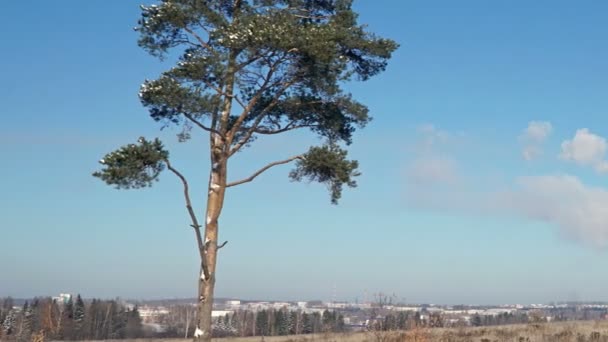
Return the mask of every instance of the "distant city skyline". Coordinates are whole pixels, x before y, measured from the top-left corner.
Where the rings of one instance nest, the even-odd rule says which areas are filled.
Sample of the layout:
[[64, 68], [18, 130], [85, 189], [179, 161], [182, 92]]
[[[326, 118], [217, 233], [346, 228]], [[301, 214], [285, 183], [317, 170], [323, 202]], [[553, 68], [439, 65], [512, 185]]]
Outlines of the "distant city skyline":
[[[574, 305], [593, 306], [600, 306], [604, 308], [608, 308], [608, 301], [551, 301], [544, 303], [507, 302], [503, 303], [447, 303], [425, 302], [410, 302], [402, 298], [395, 297], [386, 302], [382, 302], [377, 299], [359, 300], [359, 298], [339, 300], [309, 299], [303, 299], [299, 298], [291, 299], [253, 298], [225, 297], [219, 297], [214, 299], [214, 305], [231, 305], [235, 306], [255, 304], [256, 305], [266, 303], [274, 307], [282, 303], [289, 303], [299, 306], [311, 304], [332, 307], [354, 306], [369, 307], [382, 303], [383, 306], [394, 307], [469, 307], [473, 308], [478, 307], [498, 308], [503, 307], [531, 308], [540, 307], [548, 307]], [[109, 297], [88, 297], [80, 295], [85, 300], [99, 299], [102, 300], [113, 300], [118, 299], [133, 306], [133, 303], [140, 303], [147, 306], [165, 302], [173, 304], [190, 302], [193, 306], [197, 300], [195, 297], [169, 297], [147, 298], [130, 298], [117, 296]], [[55, 301], [65, 304], [71, 298], [81, 293], [62, 293], [58, 295], [42, 295], [27, 297], [0, 296], [0, 298], [10, 298], [16, 301], [17, 306], [22, 305], [20, 302], [28, 301], [37, 298], [50, 298]]]
[[[608, 261], [608, 115], [608, 24], [605, 19], [608, 2], [536, 1], [387, 1], [380, 4], [359, 0], [353, 5], [370, 29], [401, 44], [385, 73], [368, 82], [350, 84], [345, 88], [369, 108], [374, 121], [356, 134], [349, 156], [359, 160], [362, 173], [356, 189], [346, 189], [339, 206], [332, 206], [323, 185], [290, 183], [287, 176], [290, 166], [277, 167], [250, 184], [232, 189], [222, 215], [220, 239], [230, 241], [219, 253], [217, 297], [288, 299], [333, 299], [352, 299], [379, 292], [393, 293], [412, 302], [453, 304], [546, 303], [553, 301], [608, 301], [606, 265]], [[196, 296], [197, 252], [176, 178], [164, 174], [152, 189], [118, 192], [90, 176], [105, 153], [140, 136], [159, 137], [171, 148], [171, 161], [191, 177], [194, 205], [202, 212], [209, 161], [196, 150], [207, 141], [195, 136], [191, 142], [180, 144], [175, 136], [180, 129], [161, 130], [138, 101], [139, 84], [165, 70], [171, 61], [159, 62], [137, 46], [133, 28], [140, 16], [139, 1], [87, 2], [66, 0], [60, 3], [0, 1], [0, 34], [4, 53], [0, 57], [0, 97], [4, 121], [0, 127], [0, 296], [27, 297], [72, 292], [88, 297], [156, 298]], [[246, 176], [269, 161], [297, 154], [316, 141], [314, 137], [296, 135], [293, 139], [274, 137], [257, 141], [257, 148], [243, 151], [236, 157], [229, 177]]]
[[[405, 298], [394, 297], [387, 305], [408, 306], [423, 306], [427, 305], [434, 306], [467, 306], [474, 307], [481, 306], [485, 307], [518, 306], [534, 307], [535, 306], [546, 306], [570, 303], [586, 304], [591, 303], [606, 305], [608, 306], [608, 301], [592, 300], [553, 300], [545, 302], [498, 302], [476, 303], [452, 302], [454, 303], [442, 302], [429, 302], [409, 301]], [[377, 298], [369, 298], [365, 300], [358, 297], [333, 300], [320, 298], [284, 298], [280, 299], [272, 298], [251, 298], [224, 296], [221, 296], [214, 299], [214, 302], [219, 303], [234, 301], [245, 303], [278, 303], [287, 302], [291, 303], [318, 302], [329, 305], [333, 303], [339, 303], [367, 305], [377, 303]], [[106, 300], [119, 299], [129, 302], [142, 302], [181, 301], [190, 301], [196, 304], [196, 297], [161, 297], [137, 298], [117, 296], [85, 296], [78, 292], [72, 293], [62, 293], [58, 296], [55, 294], [41, 294], [33, 296], [15, 297], [0, 294], [0, 298], [5, 298], [10, 297], [16, 300], [30, 300], [34, 298], [51, 298], [65, 303], [70, 297], [79, 294], [84, 299], [99, 299]]]

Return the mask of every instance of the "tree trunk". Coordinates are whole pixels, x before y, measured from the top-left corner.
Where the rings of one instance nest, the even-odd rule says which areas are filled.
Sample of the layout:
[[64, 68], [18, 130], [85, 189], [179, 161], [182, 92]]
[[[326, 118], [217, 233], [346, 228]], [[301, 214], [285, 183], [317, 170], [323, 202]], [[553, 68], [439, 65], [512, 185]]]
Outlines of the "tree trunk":
[[211, 340], [212, 326], [212, 317], [211, 317], [213, 306], [213, 296], [215, 284], [215, 280], [204, 281], [199, 279], [199, 293], [203, 294], [199, 295], [198, 310], [198, 324], [194, 334], [194, 341], [198, 341], [207, 342]]
[[[229, 136], [229, 120], [232, 107], [237, 52], [232, 50], [229, 57], [226, 81], [224, 89], [225, 93], [222, 113], [220, 117], [219, 128], [220, 135], [213, 131], [210, 135], [210, 148], [211, 170], [209, 180], [206, 215], [204, 247], [201, 256], [201, 271], [199, 279], [197, 327], [194, 336], [194, 341], [210, 342], [212, 333], [211, 325], [215, 282], [215, 275], [218, 246], [218, 220], [223, 207], [227, 178], [227, 163], [233, 136]], [[236, 0], [234, 4], [235, 10], [234, 17], [236, 21], [240, 0]]]
[[190, 310], [189, 306], [185, 306], [185, 321], [186, 319], [185, 328], [185, 335], [184, 339], [186, 339], [188, 338], [188, 334], [190, 323]]
[[212, 329], [212, 315], [215, 283], [216, 279], [215, 274], [217, 258], [218, 244], [218, 221], [223, 205], [226, 180], [226, 164], [225, 159], [220, 157], [220, 153], [216, 154], [212, 153], [212, 168], [209, 181], [209, 190], [208, 194], [205, 227], [205, 232], [203, 256], [201, 261], [200, 274], [198, 281], [198, 305], [197, 324], [194, 336], [194, 341], [199, 342], [207, 342], [211, 341]]

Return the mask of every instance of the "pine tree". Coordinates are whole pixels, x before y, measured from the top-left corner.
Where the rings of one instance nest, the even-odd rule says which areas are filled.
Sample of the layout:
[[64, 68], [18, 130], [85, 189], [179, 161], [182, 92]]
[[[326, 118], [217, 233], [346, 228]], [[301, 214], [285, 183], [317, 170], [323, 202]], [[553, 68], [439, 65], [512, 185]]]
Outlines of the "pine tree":
[[[88, 318], [89, 334], [89, 338], [95, 340], [104, 338], [105, 334], [103, 330], [104, 318], [103, 314], [104, 312], [104, 307], [100, 300], [94, 299], [89, 307], [89, 313], [84, 317]], [[85, 322], [88, 320], [85, 318]]]
[[283, 316], [281, 324], [278, 329], [279, 329], [279, 334], [282, 335], [288, 335], [291, 333], [292, 327], [292, 317], [289, 311], [284, 311], [282, 312]]
[[[154, 80], [145, 81], [140, 90], [140, 101], [148, 109], [152, 119], [162, 124], [180, 126], [179, 142], [188, 140], [193, 132], [200, 134], [208, 141], [209, 179], [205, 192], [207, 208], [200, 221], [191, 203], [187, 178], [169, 162], [169, 152], [160, 140], [141, 137], [136, 144], [126, 145], [100, 159], [103, 169], [92, 174], [108, 184], [123, 189], [148, 187], [158, 180], [159, 174], [166, 169], [172, 172], [183, 185], [184, 201], [197, 244], [200, 259], [197, 327], [202, 333], [197, 337], [209, 342], [218, 250], [224, 245], [219, 242], [219, 221], [228, 188], [250, 182], [270, 168], [290, 163], [296, 164], [289, 176], [294, 181], [308, 180], [322, 183], [329, 190], [331, 204], [337, 204], [345, 187], [357, 187], [358, 161], [348, 159], [346, 147], [352, 143], [353, 133], [370, 122], [369, 109], [342, 89], [342, 84], [356, 80], [366, 81], [384, 71], [391, 56], [398, 46], [394, 41], [378, 37], [358, 22], [350, 0], [210, 0], [204, 1], [182, 0], [162, 0], [157, 4], [141, 7], [141, 18], [136, 29], [140, 36], [138, 44], [153, 56], [163, 58], [173, 51], [178, 54], [178, 63]], [[321, 138], [321, 145], [311, 147], [294, 156], [269, 163], [246, 178], [232, 181], [228, 179], [228, 169], [239, 152], [252, 145], [258, 137], [288, 133], [307, 130]]]
[[224, 315], [226, 316], [220, 317], [214, 322], [213, 327], [213, 337], [226, 337], [235, 336], [236, 330], [232, 325], [229, 315]]
[[268, 311], [266, 310], [262, 310], [257, 313], [256, 318], [256, 336], [269, 336]]
[[127, 312], [127, 320], [125, 328], [125, 332], [124, 337], [130, 339], [142, 337], [143, 333], [143, 329], [142, 322], [137, 305], [133, 310]]
[[8, 298], [4, 298], [1, 300], [0, 311], [0, 323], [4, 322], [5, 319], [9, 312], [13, 309], [14, 303], [13, 299], [10, 297], [6, 297]]
[[400, 330], [405, 330], [407, 327], [407, 322], [408, 320], [407, 313], [402, 311], [398, 313], [397, 318], [397, 325]]
[[127, 322], [127, 312], [115, 301], [111, 301], [110, 305], [112, 314], [110, 320], [110, 325], [109, 338], [114, 339], [119, 339], [124, 338], [125, 333], [125, 329]]
[[339, 314], [337, 319], [336, 328], [335, 332], [345, 332], [346, 328], [346, 327], [343, 314]]
[[12, 311], [9, 311], [4, 320], [2, 324], [2, 327], [5, 335], [11, 335], [14, 331], [15, 328], [16, 314], [14, 310], [10, 310]]
[[228, 336], [236, 336], [237, 332], [236, 326], [234, 320], [233, 321], [234, 316], [227, 315], [225, 316], [224, 317], [224, 323], [226, 327]]
[[80, 294], [78, 294], [76, 300], [76, 302], [74, 306], [74, 314], [73, 312], [74, 320], [75, 322], [82, 323], [84, 319], [85, 313], [85, 306]]
[[271, 332], [272, 335], [284, 335], [281, 330], [284, 323], [284, 316], [282, 310], [278, 310], [274, 313], [273, 318], [273, 322]]
[[322, 331], [322, 317], [320, 313], [318, 312], [313, 312], [312, 316], [311, 314], [312, 328], [313, 326], [312, 331], [313, 333], [317, 333]]
[[482, 324], [482, 320], [480, 315], [478, 314], [476, 314], [472, 317], [471, 321], [471, 325], [477, 327], [481, 326]]
[[74, 313], [74, 307], [72, 298], [70, 297], [66, 303], [65, 303], [61, 309], [61, 324], [58, 339], [68, 340], [73, 338], [74, 332], [74, 319], [73, 321]]
[[22, 311], [23, 313], [21, 329], [19, 339], [21, 341], [29, 341], [31, 335], [33, 330], [32, 331], [33, 310], [32, 306], [26, 301], [23, 307]]
[[32, 313], [31, 320], [31, 329], [32, 333], [34, 333], [40, 331], [41, 324], [40, 309], [40, 302], [39, 298], [34, 298], [33, 302], [30, 305], [30, 309]]
[[313, 320], [310, 314], [304, 313], [303, 314], [303, 323], [302, 332], [305, 334], [309, 334], [314, 332], [314, 325]]
[[301, 314], [297, 311], [292, 311], [290, 314], [290, 330], [289, 328], [290, 334], [299, 334], [301, 333], [300, 322], [301, 318]]
[[78, 293], [74, 307], [74, 311], [73, 315], [74, 323], [74, 331], [76, 339], [82, 338], [84, 333], [85, 310], [86, 310], [84, 302]]
[[422, 326], [422, 319], [421, 315], [419, 311], [416, 311], [414, 315], [414, 321], [415, 327], [418, 327]]

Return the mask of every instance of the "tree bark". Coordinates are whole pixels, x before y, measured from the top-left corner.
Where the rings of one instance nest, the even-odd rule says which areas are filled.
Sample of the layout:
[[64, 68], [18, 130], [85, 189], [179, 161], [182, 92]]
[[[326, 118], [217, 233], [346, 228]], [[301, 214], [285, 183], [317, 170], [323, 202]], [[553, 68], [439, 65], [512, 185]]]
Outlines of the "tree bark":
[[208, 191], [205, 227], [205, 237], [200, 270], [200, 275], [198, 279], [198, 307], [197, 324], [194, 336], [194, 341], [201, 342], [199, 341], [207, 342], [211, 341], [212, 329], [212, 315], [215, 284], [216, 278], [215, 274], [217, 261], [218, 243], [218, 220], [223, 206], [226, 180], [226, 159], [222, 157], [222, 153], [214, 154], [212, 151], [212, 169], [210, 175]]
[[[211, 342], [212, 332], [212, 317], [215, 283], [216, 279], [215, 275], [218, 247], [218, 222], [223, 206], [227, 180], [227, 166], [230, 149], [234, 136], [230, 133], [229, 121], [232, 109], [232, 103], [234, 99], [234, 91], [237, 63], [237, 56], [239, 52], [233, 49], [229, 54], [225, 82], [223, 92], [223, 98], [222, 111], [219, 117], [219, 127], [217, 127], [217, 116], [212, 121], [213, 131], [210, 132], [210, 152], [211, 170], [209, 180], [205, 226], [205, 237], [201, 254], [201, 260], [200, 275], [198, 281], [198, 307], [197, 324], [194, 336], [194, 342]], [[233, 4], [233, 17], [236, 22], [241, 4], [241, 0], [235, 0]]]

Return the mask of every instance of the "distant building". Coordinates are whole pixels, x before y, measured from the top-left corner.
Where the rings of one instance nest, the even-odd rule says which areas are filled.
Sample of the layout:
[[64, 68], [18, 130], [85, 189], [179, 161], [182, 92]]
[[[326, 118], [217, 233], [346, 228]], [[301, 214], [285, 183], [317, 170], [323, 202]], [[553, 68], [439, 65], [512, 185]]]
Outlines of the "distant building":
[[226, 300], [226, 305], [229, 306], [237, 306], [237, 307], [241, 305], [241, 301], [239, 300], [228, 300], [227, 302]]
[[491, 308], [493, 309], [488, 309], [481, 313], [482, 315], [497, 316], [503, 314], [508, 314], [517, 311], [516, 309], [511, 309], [495, 308]]
[[339, 309], [344, 309], [350, 306], [350, 304], [346, 302], [330, 302], [326, 304], [328, 308]]
[[280, 309], [285, 308], [290, 306], [290, 304], [286, 302], [275, 302], [271, 304], [271, 307], [274, 309]]
[[139, 314], [142, 319], [145, 323], [153, 322], [155, 317], [167, 314], [170, 312], [167, 308], [160, 306], [156, 307], [146, 306], [141, 306], [143, 307], [138, 308]]
[[219, 317], [223, 317], [225, 316], [233, 313], [233, 311], [225, 310], [213, 310], [211, 316], [216, 318]]
[[52, 300], [58, 303], [59, 304], [67, 304], [67, 302], [72, 298], [72, 294], [62, 293], [58, 295], [60, 296], [52, 297]]
[[412, 307], [401, 306], [397, 307], [394, 307], [393, 310], [396, 311], [405, 311], [416, 312], [421, 310], [421, 308], [417, 307]]

